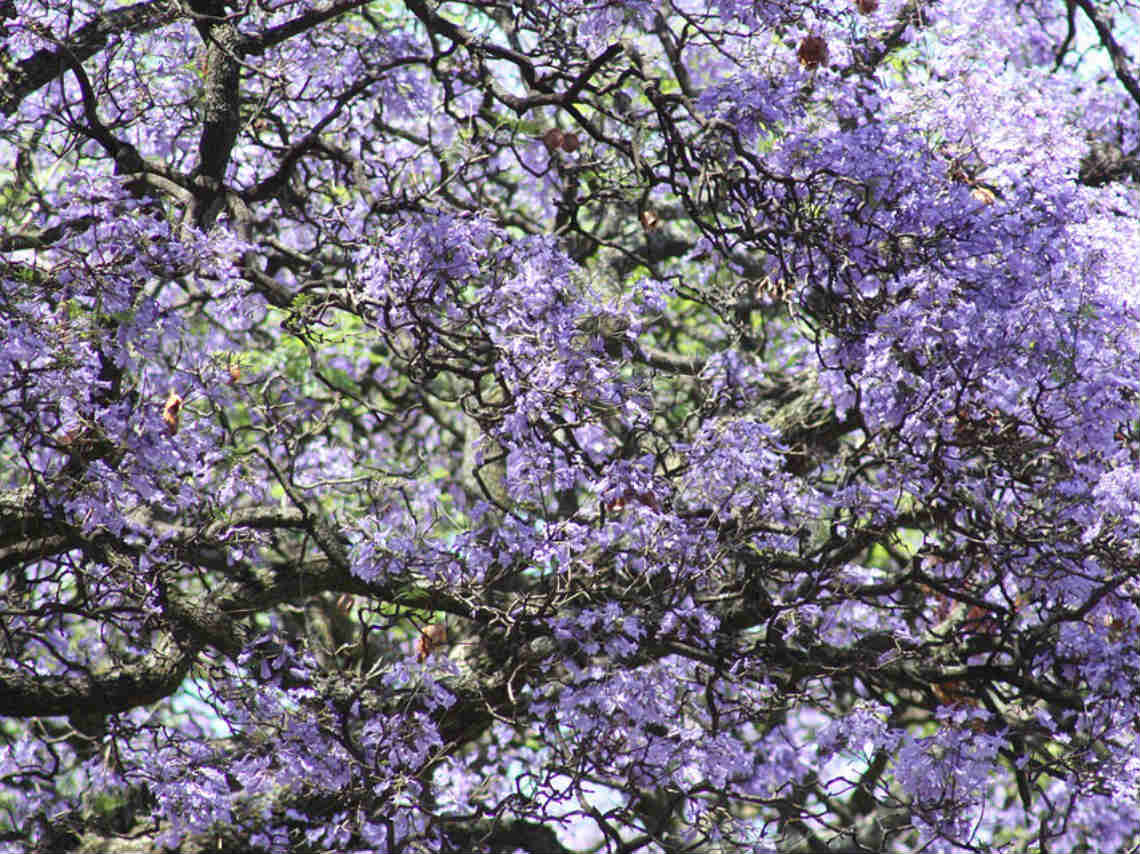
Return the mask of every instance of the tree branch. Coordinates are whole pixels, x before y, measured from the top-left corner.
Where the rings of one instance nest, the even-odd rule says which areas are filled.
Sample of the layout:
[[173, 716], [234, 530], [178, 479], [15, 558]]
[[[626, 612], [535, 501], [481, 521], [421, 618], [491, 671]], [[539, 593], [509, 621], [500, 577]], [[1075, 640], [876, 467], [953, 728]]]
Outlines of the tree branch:
[[0, 61], [0, 112], [9, 116], [16, 111], [24, 98], [58, 77], [67, 66], [67, 56], [80, 64], [102, 50], [112, 36], [126, 33], [143, 34], [176, 20], [182, 14], [179, 4], [170, 0], [150, 0], [125, 7], [101, 12], [93, 19], [76, 30], [69, 41], [60, 41], [55, 48], [44, 48], [10, 68]]

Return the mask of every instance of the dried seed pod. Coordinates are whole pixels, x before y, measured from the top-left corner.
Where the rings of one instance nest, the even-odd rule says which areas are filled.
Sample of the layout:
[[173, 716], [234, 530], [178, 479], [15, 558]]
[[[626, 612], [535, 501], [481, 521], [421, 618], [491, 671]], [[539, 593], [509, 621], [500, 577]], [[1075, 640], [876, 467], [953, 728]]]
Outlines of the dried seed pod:
[[558, 128], [552, 128], [543, 133], [542, 140], [549, 153], [552, 153], [563, 145], [563, 134]]
[[561, 146], [563, 150], [569, 153], [571, 153], [577, 150], [579, 146], [579, 139], [577, 135], [573, 133], [567, 133], [562, 136]]
[[994, 204], [996, 198], [995, 194], [987, 188], [978, 184], [972, 188], [970, 192], [971, 196], [976, 200], [986, 205]]
[[879, 6], [879, 0], [855, 0], [855, 5], [858, 12], [863, 15], [869, 15], [875, 12]]
[[180, 417], [180, 410], [183, 403], [183, 398], [173, 391], [171, 391], [164, 406], [162, 416], [168, 434], [172, 436], [178, 433]]
[[414, 650], [419, 661], [423, 661], [434, 651], [448, 643], [448, 635], [446, 625], [441, 623], [433, 623], [424, 627], [414, 645]]
[[829, 53], [826, 41], [822, 37], [815, 35], [809, 35], [802, 40], [797, 51], [797, 55], [800, 62], [804, 67], [810, 70], [826, 64], [829, 57]]

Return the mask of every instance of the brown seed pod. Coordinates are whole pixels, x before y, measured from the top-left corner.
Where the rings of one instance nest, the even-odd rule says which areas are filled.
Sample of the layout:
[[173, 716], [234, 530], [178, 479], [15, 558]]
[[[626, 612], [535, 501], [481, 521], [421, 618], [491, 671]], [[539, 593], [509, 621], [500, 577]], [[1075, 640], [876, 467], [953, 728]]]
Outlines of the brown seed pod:
[[579, 139], [575, 133], [567, 133], [563, 135], [561, 145], [563, 150], [569, 153], [571, 153], [577, 150], [579, 146]]
[[423, 661], [434, 651], [448, 642], [448, 637], [446, 625], [439, 623], [433, 623], [424, 627], [414, 644], [414, 650], [419, 661]]
[[543, 133], [542, 140], [549, 153], [552, 153], [563, 145], [563, 133], [558, 128], [552, 128]]
[[815, 35], [809, 35], [802, 40], [797, 51], [797, 55], [800, 62], [804, 67], [810, 70], [826, 64], [829, 57], [827, 43], [822, 37]]
[[970, 192], [971, 196], [976, 200], [986, 205], [994, 204], [996, 198], [995, 194], [990, 190], [985, 187], [979, 185], [973, 187]]
[[863, 15], [869, 15], [875, 12], [879, 6], [879, 0], [855, 0], [855, 5], [858, 12]]
[[178, 432], [180, 416], [180, 410], [183, 403], [183, 398], [173, 391], [171, 391], [163, 409], [162, 417], [166, 427], [167, 433], [172, 436]]

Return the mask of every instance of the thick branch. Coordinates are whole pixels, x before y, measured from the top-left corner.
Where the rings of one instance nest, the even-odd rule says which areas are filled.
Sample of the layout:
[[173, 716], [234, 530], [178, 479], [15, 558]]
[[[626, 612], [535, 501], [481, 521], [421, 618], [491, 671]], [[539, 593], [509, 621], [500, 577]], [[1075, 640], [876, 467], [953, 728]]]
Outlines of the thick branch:
[[1127, 91], [1135, 103], [1140, 107], [1140, 84], [1130, 68], [1130, 60], [1122, 47], [1113, 35], [1111, 23], [1104, 17], [1091, 0], [1073, 0], [1082, 10], [1095, 27], [1099, 40], [1108, 52], [1117, 78]]
[[225, 5], [217, 0], [193, 0], [191, 7], [196, 17], [195, 24], [206, 48], [206, 68], [203, 110], [203, 127], [199, 142], [199, 165], [196, 172], [217, 187], [222, 182], [239, 129], [239, 54], [241, 39], [235, 23], [226, 16]]
[[106, 674], [64, 675], [44, 675], [31, 670], [0, 666], [0, 716], [26, 717], [67, 715], [80, 710], [85, 714], [110, 714], [153, 703], [173, 693], [180, 685], [201, 647], [195, 643], [180, 643], [171, 632], [163, 632], [151, 653], [137, 663], [112, 670]]
[[60, 76], [68, 66], [67, 56], [80, 64], [104, 48], [112, 36], [126, 33], [143, 34], [178, 19], [181, 13], [177, 3], [166, 0], [153, 0], [126, 7], [103, 12], [77, 30], [71, 39], [52, 48], [44, 48], [10, 68], [0, 60], [0, 110], [5, 116], [14, 113], [25, 97]]

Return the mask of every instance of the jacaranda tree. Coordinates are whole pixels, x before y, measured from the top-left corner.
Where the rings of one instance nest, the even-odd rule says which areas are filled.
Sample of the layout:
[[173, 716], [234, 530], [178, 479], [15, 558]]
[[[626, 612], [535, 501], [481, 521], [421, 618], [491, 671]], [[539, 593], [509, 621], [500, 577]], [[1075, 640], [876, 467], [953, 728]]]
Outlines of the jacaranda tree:
[[0, 845], [11, 851], [735, 852], [740, 851], [1136, 851], [1140, 829], [1140, 14], [1125, 0], [520, 0], [141, 0], [4, 0], [0, 71]]

